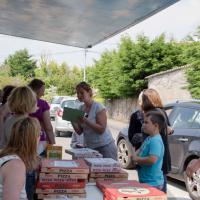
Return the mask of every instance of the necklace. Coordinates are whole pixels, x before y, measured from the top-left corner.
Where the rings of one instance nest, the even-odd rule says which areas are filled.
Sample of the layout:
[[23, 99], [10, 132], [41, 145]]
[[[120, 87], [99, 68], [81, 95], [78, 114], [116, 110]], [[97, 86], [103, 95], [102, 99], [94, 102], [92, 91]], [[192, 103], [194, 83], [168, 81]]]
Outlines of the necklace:
[[85, 105], [85, 112], [88, 113], [89, 113], [93, 103], [93, 100], [89, 105]]

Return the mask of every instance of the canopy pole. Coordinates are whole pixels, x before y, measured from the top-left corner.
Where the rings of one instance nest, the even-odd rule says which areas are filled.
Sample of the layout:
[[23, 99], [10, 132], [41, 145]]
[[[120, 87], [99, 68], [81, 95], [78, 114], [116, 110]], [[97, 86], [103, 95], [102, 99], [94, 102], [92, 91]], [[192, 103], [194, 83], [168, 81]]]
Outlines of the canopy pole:
[[87, 54], [89, 50], [87, 49], [92, 48], [92, 45], [88, 45], [85, 49], [84, 47], [84, 62], [85, 60], [83, 71], [83, 81], [86, 81], [86, 72], [87, 58]]
[[86, 72], [87, 58], [87, 54], [88, 50], [86, 47], [84, 50], [84, 59], [85, 63], [84, 64], [83, 77], [83, 81], [86, 81]]

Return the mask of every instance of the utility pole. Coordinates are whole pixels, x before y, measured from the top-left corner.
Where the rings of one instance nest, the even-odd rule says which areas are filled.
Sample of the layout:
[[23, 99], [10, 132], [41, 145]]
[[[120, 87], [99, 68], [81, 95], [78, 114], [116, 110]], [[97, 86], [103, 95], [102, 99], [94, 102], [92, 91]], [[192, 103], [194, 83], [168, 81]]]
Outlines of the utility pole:
[[88, 45], [84, 50], [84, 63], [83, 76], [83, 81], [86, 81], [86, 72], [87, 58], [88, 48], [92, 48], [92, 45]]

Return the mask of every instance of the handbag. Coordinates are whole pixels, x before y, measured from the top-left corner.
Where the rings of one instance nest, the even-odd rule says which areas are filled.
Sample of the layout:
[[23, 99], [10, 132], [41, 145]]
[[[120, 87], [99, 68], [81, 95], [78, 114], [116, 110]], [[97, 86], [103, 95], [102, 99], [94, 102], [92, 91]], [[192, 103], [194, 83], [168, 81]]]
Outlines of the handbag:
[[140, 146], [144, 139], [143, 134], [144, 133], [135, 133], [132, 138], [131, 141], [132, 145], [136, 147]]

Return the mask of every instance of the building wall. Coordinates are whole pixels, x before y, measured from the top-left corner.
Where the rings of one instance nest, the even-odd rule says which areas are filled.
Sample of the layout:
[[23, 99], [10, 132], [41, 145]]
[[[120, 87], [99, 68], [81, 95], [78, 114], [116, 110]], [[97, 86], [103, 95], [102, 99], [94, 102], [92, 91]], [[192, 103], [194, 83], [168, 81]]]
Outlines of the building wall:
[[132, 97], [134, 98], [120, 99], [106, 100], [106, 105], [108, 117], [117, 120], [127, 122], [129, 121], [130, 117], [131, 114], [138, 109], [137, 98], [138, 97]]
[[159, 93], [163, 102], [163, 103], [167, 103], [172, 102], [178, 100], [187, 100], [192, 98], [190, 93], [187, 89], [187, 81], [185, 72], [186, 68], [180, 68], [174, 71], [170, 71], [159, 75], [152, 76], [154, 77], [149, 78], [148, 83], [148, 88], [152, 88], [156, 89]]

